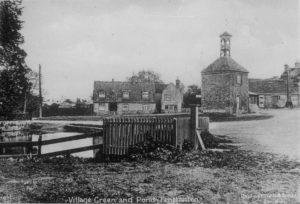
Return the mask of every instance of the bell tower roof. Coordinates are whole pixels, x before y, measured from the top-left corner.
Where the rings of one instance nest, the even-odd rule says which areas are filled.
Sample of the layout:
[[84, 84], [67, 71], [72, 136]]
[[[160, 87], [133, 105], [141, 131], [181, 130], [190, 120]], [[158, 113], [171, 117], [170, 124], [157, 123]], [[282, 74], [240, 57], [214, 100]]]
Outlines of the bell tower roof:
[[232, 37], [231, 33], [230, 35], [226, 30], [224, 33], [219, 36], [222, 37], [226, 37], [224, 36], [231, 37]]

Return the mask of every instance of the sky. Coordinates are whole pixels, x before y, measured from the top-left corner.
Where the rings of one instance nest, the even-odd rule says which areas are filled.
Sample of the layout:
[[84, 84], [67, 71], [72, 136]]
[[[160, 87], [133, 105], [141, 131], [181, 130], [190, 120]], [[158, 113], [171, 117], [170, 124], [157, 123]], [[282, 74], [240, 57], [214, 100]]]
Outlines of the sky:
[[220, 56], [220, 42], [219, 35], [226, 31], [232, 35], [231, 44], [231, 57], [249, 71], [249, 78], [267, 78], [280, 75], [283, 71], [285, 63], [293, 68], [295, 62], [300, 59], [299, 18], [299, 0], [132, 0], [23, 0], [23, 12], [22, 19], [24, 23], [22, 30], [25, 40], [23, 47], [28, 54], [26, 61], [30, 68], [37, 71], [40, 63], [42, 67], [44, 98], [58, 100], [69, 98], [73, 100], [77, 98], [89, 99], [93, 91], [93, 84], [95, 80], [109, 81], [114, 80], [121, 81], [143, 69], [150, 69], [160, 74], [162, 80], [166, 83], [175, 82], [177, 76], [186, 87], [192, 84], [201, 85], [201, 71]]

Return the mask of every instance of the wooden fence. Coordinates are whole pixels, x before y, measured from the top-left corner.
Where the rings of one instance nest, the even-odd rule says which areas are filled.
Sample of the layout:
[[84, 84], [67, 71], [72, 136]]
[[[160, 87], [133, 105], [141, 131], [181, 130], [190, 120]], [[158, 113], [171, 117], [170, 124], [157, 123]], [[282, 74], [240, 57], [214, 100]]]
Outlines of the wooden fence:
[[118, 118], [114, 118], [104, 119], [103, 124], [103, 146], [102, 153], [106, 155], [124, 155], [128, 153], [129, 147], [134, 145], [140, 142], [145, 142], [150, 136], [153, 140], [158, 141], [178, 147], [181, 149], [183, 144], [184, 140], [191, 140], [195, 142], [196, 149], [198, 146], [198, 142], [200, 142], [196, 134], [197, 130], [203, 131], [208, 130], [209, 126], [209, 119], [206, 117], [197, 117], [197, 123], [193, 128], [192, 122], [193, 118], [174, 118], [166, 117], [168, 118], [158, 117], [153, 118], [147, 117], [122, 117]]
[[[2, 153], [3, 153], [0, 157], [5, 157], [26, 156], [42, 156], [40, 155], [47, 156], [55, 156], [68, 154], [80, 152], [90, 150], [99, 150], [102, 146], [102, 144], [97, 143], [93, 142], [93, 145], [64, 150], [60, 151], [45, 153], [41, 154], [42, 146], [45, 145], [55, 144], [65, 142], [83, 139], [88, 138], [94, 138], [95, 142], [95, 138], [99, 138], [100, 134], [102, 137], [102, 131], [97, 131], [99, 132], [86, 133], [84, 134], [67, 137], [60, 138], [49, 140], [42, 140], [42, 135], [40, 135], [38, 141], [31, 141], [9, 142], [0, 142], [0, 149], [2, 149]], [[29, 148], [33, 147], [36, 146], [37, 148], [37, 153], [35, 154], [29, 154], [13, 155], [9, 155], [5, 154], [5, 149], [9, 147], [20, 147]]]
[[136, 118], [128, 117], [124, 117], [120, 118], [115, 118], [105, 119], [103, 122], [103, 127], [104, 131], [103, 138], [103, 153], [106, 155], [123, 155], [127, 153], [129, 148], [137, 143], [146, 141], [150, 136], [156, 141], [160, 141], [164, 143], [176, 146], [177, 142], [176, 139], [176, 120], [172, 118], [152, 118], [146, 117], [142, 118], [140, 117]]

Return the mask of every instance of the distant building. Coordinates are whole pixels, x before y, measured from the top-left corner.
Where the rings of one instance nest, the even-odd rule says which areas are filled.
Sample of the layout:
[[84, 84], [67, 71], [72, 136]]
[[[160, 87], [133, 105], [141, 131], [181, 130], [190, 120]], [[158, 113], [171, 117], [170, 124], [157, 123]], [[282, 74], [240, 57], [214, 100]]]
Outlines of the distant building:
[[287, 101], [290, 101], [294, 107], [300, 106], [300, 87], [299, 89], [300, 83], [300, 63], [296, 62], [294, 68], [289, 68], [288, 65], [285, 65], [285, 69], [280, 78], [279, 77], [275, 77], [268, 79], [249, 79], [249, 90], [251, 93], [250, 97], [251, 99], [251, 104], [256, 103], [261, 108], [281, 108], [286, 106]]
[[58, 107], [60, 109], [66, 109], [75, 108], [76, 104], [73, 102], [69, 101], [65, 101], [61, 103], [60, 103]]
[[220, 57], [211, 64], [205, 69], [201, 72], [202, 76], [202, 103], [203, 111], [208, 112], [224, 112], [233, 114], [234, 113], [236, 114], [244, 112], [248, 112], [249, 97], [248, 94], [248, 71], [231, 58], [230, 41], [232, 36], [229, 33], [225, 32], [220, 36]]
[[181, 112], [181, 108], [183, 99], [183, 95], [179, 80], [176, 80], [176, 86], [172, 83], [168, 84], [159, 84], [150, 82], [146, 83], [142, 82], [123, 82], [117, 81], [111, 80], [113, 81], [94, 81], [94, 91], [93, 95], [94, 113], [97, 115], [108, 114], [112, 113], [123, 114], [130, 114], [147, 113], [162, 112], [166, 113], [175, 112]]
[[300, 60], [299, 60], [295, 62], [295, 67], [291, 67], [291, 68], [287, 65], [285, 65], [285, 68], [283, 73], [282, 74], [280, 78], [284, 80], [288, 80], [287, 79], [288, 76], [289, 78], [292, 82], [298, 82], [296, 83], [300, 82]]
[[98, 115], [112, 113], [110, 112], [115, 112], [119, 114], [134, 113], [154, 113], [156, 109], [156, 105], [154, 96], [155, 94], [155, 87], [154, 83], [129, 82], [125, 82], [117, 81], [111, 80], [113, 81], [95, 81], [94, 84], [93, 102], [94, 104], [94, 113]]
[[183, 91], [181, 88], [179, 79], [176, 80], [176, 85], [175, 85], [172, 83], [169, 84], [163, 89], [161, 99], [161, 112], [164, 113], [172, 113], [181, 112], [183, 100]]

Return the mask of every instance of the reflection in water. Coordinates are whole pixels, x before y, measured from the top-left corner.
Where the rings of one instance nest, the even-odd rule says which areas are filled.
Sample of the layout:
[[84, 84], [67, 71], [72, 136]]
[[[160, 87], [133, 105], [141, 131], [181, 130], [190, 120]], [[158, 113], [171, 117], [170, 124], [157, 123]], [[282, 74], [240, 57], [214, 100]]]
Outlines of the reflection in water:
[[[83, 139], [47, 145], [42, 146], [41, 153], [47, 153], [70, 149], [87, 146], [93, 145], [93, 138], [85, 138]], [[31, 141], [38, 141], [39, 134], [33, 134], [28, 132], [18, 131], [12, 132], [4, 132], [0, 133], [0, 142], [10, 142]], [[32, 147], [29, 146], [25, 147], [8, 147], [0, 148], [0, 155], [19, 154], [36, 154], [38, 147]], [[66, 132], [57, 132], [53, 133], [42, 133], [42, 140], [48, 140], [60, 138], [74, 136], [82, 133]], [[94, 155], [93, 149], [85, 152], [76, 153], [72, 154], [73, 156], [86, 157], [93, 157]]]

